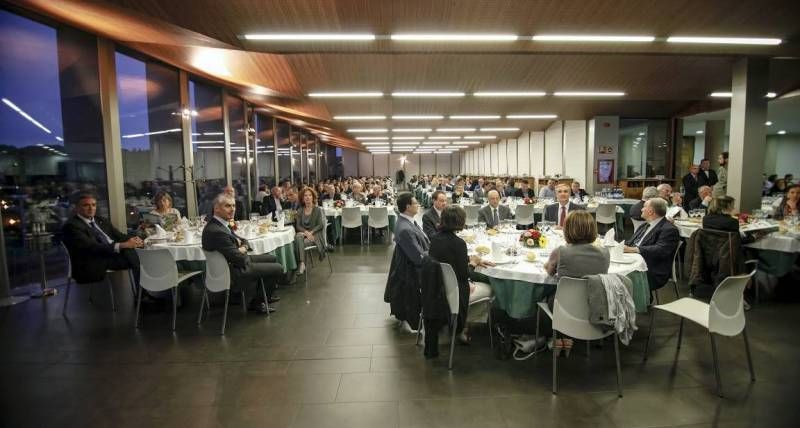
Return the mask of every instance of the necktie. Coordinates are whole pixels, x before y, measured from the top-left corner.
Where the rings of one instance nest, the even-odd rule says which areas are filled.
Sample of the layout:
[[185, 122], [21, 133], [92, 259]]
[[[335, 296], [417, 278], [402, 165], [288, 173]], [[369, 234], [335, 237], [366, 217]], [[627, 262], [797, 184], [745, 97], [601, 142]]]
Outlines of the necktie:
[[559, 226], [563, 228], [564, 224], [565, 226], [566, 214], [566, 206], [561, 206], [560, 218], [559, 222]]
[[497, 208], [493, 208], [493, 219], [494, 225], [498, 225], [499, 223], [499, 218], [497, 210]]
[[650, 225], [649, 223], [645, 223], [639, 227], [633, 237], [632, 242], [634, 246], [638, 246], [643, 238], [646, 231], [649, 229]]
[[94, 221], [90, 221], [90, 228], [95, 237], [99, 243], [110, 244], [112, 241], [97, 225]]

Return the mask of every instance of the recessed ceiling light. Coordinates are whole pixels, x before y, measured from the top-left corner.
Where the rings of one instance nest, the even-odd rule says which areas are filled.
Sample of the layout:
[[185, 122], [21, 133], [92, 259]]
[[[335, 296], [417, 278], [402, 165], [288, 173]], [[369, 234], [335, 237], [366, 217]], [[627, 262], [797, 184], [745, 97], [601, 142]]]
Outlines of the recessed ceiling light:
[[733, 37], [697, 37], [675, 36], [666, 38], [668, 43], [683, 43], [706, 44], [724, 44], [747, 45], [778, 45], [782, 43], [782, 39], [772, 38], [755, 38]]
[[477, 145], [482, 143], [478, 141], [477, 141], [459, 141], [459, 144], [470, 145]]
[[464, 136], [465, 139], [484, 140], [496, 139], [497, 137], [493, 135], [472, 135], [470, 136]]
[[455, 140], [462, 138], [459, 136], [429, 136], [428, 139], [431, 140], [450, 140], [457, 139]]
[[437, 127], [436, 132], [473, 132], [477, 129], [475, 128], [438, 128]]
[[435, 91], [397, 91], [392, 93], [392, 97], [464, 97], [466, 93], [461, 92]]
[[440, 120], [445, 117], [441, 115], [393, 115], [392, 118], [394, 120]]
[[492, 120], [499, 119], [502, 117], [499, 115], [451, 115], [448, 119], [461, 120]]
[[466, 145], [453, 145], [448, 147], [452, 148], [461, 149], [468, 148], [468, 146]]
[[390, 138], [387, 136], [360, 136], [356, 137], [356, 140], [387, 140]]
[[426, 138], [422, 136], [395, 136], [391, 138], [393, 139], [391, 140], [420, 140]]
[[272, 41], [366, 41], [375, 40], [376, 36], [374, 34], [358, 33], [262, 33], [258, 34], [245, 34], [244, 37], [247, 40]]
[[356, 128], [352, 129], [348, 129], [347, 131], [351, 133], [384, 133], [388, 132], [388, 129], [384, 128]]
[[612, 35], [573, 35], [551, 34], [545, 34], [541, 35], [534, 35], [531, 39], [535, 41], [552, 42], [653, 42], [656, 38], [653, 36], [634, 36]]
[[390, 131], [398, 133], [411, 132], [430, 132], [433, 130], [430, 128], [394, 128]]
[[766, 95], [767, 98], [774, 98], [778, 95], [774, 92], [768, 92]]
[[768, 122], [765, 122], [766, 127], [767, 126], [771, 126], [773, 123], [770, 121], [766, 121]]
[[555, 96], [572, 97], [605, 97], [626, 96], [625, 92], [611, 91], [559, 91], [554, 93]]
[[556, 114], [513, 114], [509, 115], [505, 115], [507, 119], [554, 119], [558, 117]]
[[638, 135], [640, 136], [644, 136], [647, 134], [644, 132], [639, 132]]
[[697, 129], [696, 134], [702, 134], [705, 132], [702, 130], [698, 130]]
[[541, 97], [546, 95], [546, 92], [507, 91], [488, 91], [484, 92], [475, 92], [473, 95], [477, 97]]
[[383, 115], [340, 115], [332, 117], [335, 120], [385, 120], [387, 116]]
[[482, 132], [508, 132], [519, 131], [520, 129], [521, 128], [511, 127], [489, 127], [487, 128], [480, 128], [481, 133]]
[[382, 92], [371, 92], [368, 91], [364, 92], [313, 92], [308, 94], [309, 97], [316, 98], [360, 98], [358, 97], [367, 98], [378, 98], [384, 95]]
[[508, 41], [514, 41], [518, 40], [518, 36], [513, 34], [467, 34], [425, 33], [400, 33], [391, 35], [391, 40], [396, 41], [456, 41], [479, 42]]
[[[732, 92], [713, 92], [709, 95], [712, 97], [719, 98], [731, 98], [732, 96]], [[772, 92], [768, 92], [765, 96], [767, 98], [774, 98], [776, 97], [776, 93]]]
[[780, 130], [776, 133], [780, 135], [785, 135], [786, 133], [786, 131], [784, 130]]

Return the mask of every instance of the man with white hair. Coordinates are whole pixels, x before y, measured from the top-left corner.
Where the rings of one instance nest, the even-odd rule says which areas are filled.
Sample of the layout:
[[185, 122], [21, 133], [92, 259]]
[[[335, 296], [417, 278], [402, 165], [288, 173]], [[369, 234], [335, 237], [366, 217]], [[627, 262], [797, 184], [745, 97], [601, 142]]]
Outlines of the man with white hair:
[[671, 223], [665, 220], [667, 209], [666, 201], [657, 196], [644, 202], [642, 217], [646, 222], [637, 229], [632, 238], [626, 241], [624, 249], [625, 253], [636, 253], [641, 254], [647, 265], [647, 273], [650, 289], [654, 290], [663, 287], [671, 276], [673, 257], [680, 241], [680, 235], [678, 229]]
[[646, 187], [643, 191], [641, 200], [632, 206], [629, 211], [629, 217], [635, 220], [639, 221], [643, 221], [642, 214], [642, 210], [645, 202], [648, 200], [658, 196], [658, 191], [656, 187], [649, 186], [651, 187]]
[[672, 189], [671, 185], [666, 183], [662, 183], [657, 186], [658, 196], [665, 201], [669, 205], [671, 205], [671, 199]]
[[703, 185], [698, 190], [698, 197], [688, 203], [688, 209], [691, 210], [707, 210], [711, 202], [713, 192], [711, 187]]
[[548, 199], [555, 199], [556, 195], [555, 194], [555, 184], [556, 184], [555, 180], [549, 179], [546, 186], [540, 189], [539, 198]]

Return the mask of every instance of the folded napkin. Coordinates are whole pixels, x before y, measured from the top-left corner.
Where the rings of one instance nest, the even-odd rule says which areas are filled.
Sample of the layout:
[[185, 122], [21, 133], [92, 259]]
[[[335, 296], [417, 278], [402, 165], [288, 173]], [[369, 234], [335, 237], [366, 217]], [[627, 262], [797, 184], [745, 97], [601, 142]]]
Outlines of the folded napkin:
[[613, 229], [608, 230], [604, 236], [603, 244], [606, 246], [614, 246], [616, 245], [615, 236], [615, 229], [611, 228]]
[[159, 225], [157, 224], [155, 225], [156, 231], [156, 232], [154, 236], [157, 238], [164, 238], [167, 236], [167, 232]]

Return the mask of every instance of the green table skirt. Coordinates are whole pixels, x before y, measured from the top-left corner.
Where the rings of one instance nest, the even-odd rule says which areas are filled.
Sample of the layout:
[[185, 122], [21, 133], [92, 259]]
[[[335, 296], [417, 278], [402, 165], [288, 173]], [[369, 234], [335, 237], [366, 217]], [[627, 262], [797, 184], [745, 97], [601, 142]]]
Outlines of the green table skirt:
[[764, 250], [758, 249], [756, 252], [759, 261], [758, 270], [775, 276], [780, 277], [792, 272], [798, 256], [798, 253], [792, 253], [770, 250]]
[[[334, 239], [330, 242], [336, 242], [340, 240], [342, 236], [342, 220], [341, 216], [327, 216], [328, 222], [331, 226], [329, 229], [329, 234]], [[390, 215], [388, 216], [389, 224], [389, 230], [393, 231], [395, 226], [396, 220], [396, 216]], [[362, 215], [362, 223], [364, 230], [367, 230], [368, 222], [368, 215], [364, 214], [366, 215]]]
[[297, 270], [297, 263], [295, 258], [294, 243], [295, 242], [291, 242], [275, 249], [275, 250], [269, 253], [276, 256], [278, 262], [282, 265], [284, 273], [290, 271]]
[[[505, 311], [511, 318], [526, 318], [535, 316], [538, 302], [550, 291], [555, 290], [556, 284], [535, 284], [523, 281], [490, 278], [490, 284], [495, 296], [495, 307]], [[646, 272], [634, 271], [626, 276], [633, 281], [633, 298], [635, 306], [637, 312], [646, 312], [650, 297], [650, 290]]]

